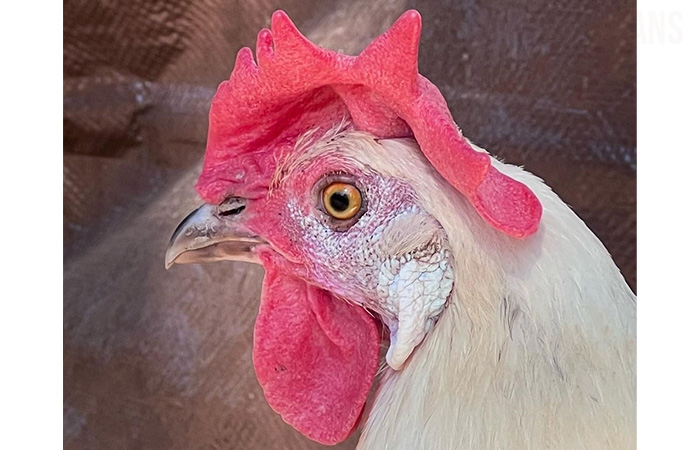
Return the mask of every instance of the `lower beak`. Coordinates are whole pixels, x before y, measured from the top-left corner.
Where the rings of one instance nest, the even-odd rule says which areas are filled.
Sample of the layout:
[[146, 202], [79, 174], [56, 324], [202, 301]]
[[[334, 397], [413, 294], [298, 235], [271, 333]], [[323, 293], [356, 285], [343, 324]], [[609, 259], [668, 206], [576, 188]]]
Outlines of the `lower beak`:
[[165, 266], [168, 270], [174, 263], [181, 264], [211, 262], [225, 260], [233, 260], [260, 263], [255, 251], [255, 247], [266, 242], [245, 228], [242, 223], [242, 213], [245, 208], [245, 200], [238, 198], [229, 198], [220, 205], [213, 205], [205, 204], [191, 213], [181, 222], [172, 235], [165, 257]]

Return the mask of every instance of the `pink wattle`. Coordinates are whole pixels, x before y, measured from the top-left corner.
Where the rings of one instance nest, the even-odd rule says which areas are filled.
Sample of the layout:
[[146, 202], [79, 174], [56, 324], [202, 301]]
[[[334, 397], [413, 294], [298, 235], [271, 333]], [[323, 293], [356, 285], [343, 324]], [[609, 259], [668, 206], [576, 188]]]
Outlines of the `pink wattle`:
[[310, 285], [293, 275], [285, 273], [268, 258], [262, 257], [266, 273], [259, 312], [254, 331], [253, 361], [258, 379], [268, 403], [284, 420], [306, 436], [320, 443], [329, 445], [344, 441], [357, 426], [378, 365], [380, 339], [376, 322], [363, 308], [336, 298], [326, 291]]

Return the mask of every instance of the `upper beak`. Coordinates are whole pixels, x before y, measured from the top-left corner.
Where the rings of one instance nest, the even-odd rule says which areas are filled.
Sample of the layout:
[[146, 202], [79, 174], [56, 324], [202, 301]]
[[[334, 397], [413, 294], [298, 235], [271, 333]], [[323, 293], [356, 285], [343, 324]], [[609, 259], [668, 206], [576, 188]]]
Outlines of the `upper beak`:
[[180, 264], [210, 262], [224, 260], [233, 260], [260, 263], [254, 251], [254, 247], [267, 242], [245, 228], [242, 223], [241, 214], [245, 208], [245, 200], [233, 197], [218, 205], [205, 204], [191, 213], [181, 222], [172, 235], [165, 257], [165, 266], [167, 270], [175, 263]]

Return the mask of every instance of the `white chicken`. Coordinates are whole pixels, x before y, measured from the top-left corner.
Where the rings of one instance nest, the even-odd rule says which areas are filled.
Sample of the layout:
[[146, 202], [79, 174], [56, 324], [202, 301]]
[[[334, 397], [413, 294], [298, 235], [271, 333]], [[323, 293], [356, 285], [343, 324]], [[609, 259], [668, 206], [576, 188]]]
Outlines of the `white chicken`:
[[[222, 84], [213, 102], [206, 160], [197, 188], [206, 204], [186, 219], [175, 232], [167, 254], [167, 264], [231, 259], [261, 263], [267, 271], [254, 338], [254, 366], [269, 404], [290, 424], [313, 440], [332, 445], [345, 439], [365, 418], [358, 449], [626, 449], [635, 447], [635, 298], [604, 246], [575, 214], [541, 180], [517, 167], [499, 162], [461, 136], [438, 90], [416, 72], [420, 16], [411, 10], [356, 58], [320, 49], [302, 37], [283, 12], [273, 14], [272, 30], [259, 33], [255, 63], [250, 49], [241, 50], [231, 80]], [[389, 338], [385, 369], [378, 374], [381, 325]], [[374, 378], [379, 382], [375, 398], [365, 406]]]

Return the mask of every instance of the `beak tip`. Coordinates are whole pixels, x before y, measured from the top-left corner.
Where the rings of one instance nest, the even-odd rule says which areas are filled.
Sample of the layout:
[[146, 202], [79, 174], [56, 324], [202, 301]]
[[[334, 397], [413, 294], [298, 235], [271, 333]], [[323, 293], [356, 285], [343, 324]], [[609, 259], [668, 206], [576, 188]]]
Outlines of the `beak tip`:
[[168, 248], [164, 259], [165, 259], [164, 264], [165, 270], [169, 270], [176, 262], [176, 258], [177, 259], [179, 255], [172, 251], [172, 247]]

